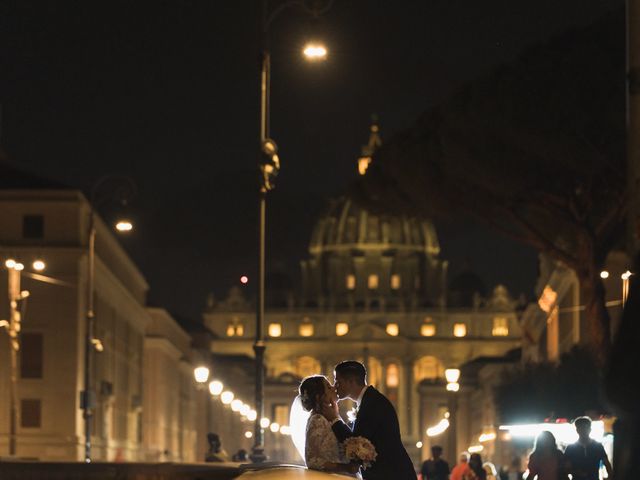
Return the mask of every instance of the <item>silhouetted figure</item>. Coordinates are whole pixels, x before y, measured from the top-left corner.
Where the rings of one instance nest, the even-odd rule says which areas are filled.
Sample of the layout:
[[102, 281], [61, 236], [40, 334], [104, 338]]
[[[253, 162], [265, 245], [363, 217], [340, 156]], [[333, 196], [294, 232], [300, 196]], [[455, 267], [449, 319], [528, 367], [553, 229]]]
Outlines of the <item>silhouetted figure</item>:
[[616, 475], [616, 480], [638, 480], [638, 461], [637, 456], [640, 451], [640, 414], [638, 410], [638, 398], [640, 398], [640, 383], [636, 380], [637, 374], [637, 367], [640, 363], [640, 349], [637, 342], [640, 337], [640, 273], [640, 254], [635, 259], [632, 276], [629, 281], [629, 294], [624, 309], [619, 327], [613, 342], [609, 363], [605, 379], [607, 397], [613, 405], [617, 419], [614, 425], [614, 463]]
[[463, 480], [486, 480], [487, 476], [483, 466], [482, 457], [477, 453], [473, 453], [470, 457], [468, 464], [469, 466], [469, 470], [463, 474]]
[[450, 471], [448, 463], [441, 458], [443, 450], [441, 446], [433, 446], [431, 449], [432, 457], [424, 462], [421, 469], [422, 479], [425, 480], [448, 480]]
[[564, 455], [557, 447], [556, 439], [552, 433], [548, 431], [542, 431], [536, 439], [534, 451], [530, 455], [528, 464], [529, 476], [528, 478], [533, 479], [537, 476], [537, 480], [567, 480], [566, 463]]
[[246, 462], [248, 459], [248, 454], [246, 450], [244, 449], [240, 449], [233, 455], [232, 460], [235, 462]]
[[220, 438], [218, 434], [211, 432], [207, 434], [207, 440], [209, 444], [209, 450], [207, 453], [205, 460], [207, 462], [224, 462], [228, 461], [228, 456], [222, 447]]
[[573, 480], [599, 480], [599, 472], [601, 461], [604, 465], [610, 479], [612, 475], [612, 469], [605, 451], [602, 445], [596, 441], [590, 438], [591, 426], [591, 419], [587, 416], [578, 418], [573, 422], [579, 437], [577, 442], [568, 446], [565, 451], [565, 456], [568, 463], [568, 471], [572, 476]]

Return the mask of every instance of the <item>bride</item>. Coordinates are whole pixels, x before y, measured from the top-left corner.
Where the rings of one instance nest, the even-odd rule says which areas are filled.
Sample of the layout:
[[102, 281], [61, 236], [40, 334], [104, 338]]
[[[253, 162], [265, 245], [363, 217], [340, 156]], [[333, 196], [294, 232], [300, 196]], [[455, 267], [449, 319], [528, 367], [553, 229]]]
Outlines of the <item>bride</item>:
[[322, 404], [332, 404], [337, 410], [337, 393], [324, 375], [316, 375], [305, 378], [300, 384], [299, 393], [292, 407], [290, 422], [292, 430], [292, 440], [309, 469], [354, 475], [358, 473], [359, 465], [346, 462], [343, 450], [333, 432], [329, 422], [321, 413]]

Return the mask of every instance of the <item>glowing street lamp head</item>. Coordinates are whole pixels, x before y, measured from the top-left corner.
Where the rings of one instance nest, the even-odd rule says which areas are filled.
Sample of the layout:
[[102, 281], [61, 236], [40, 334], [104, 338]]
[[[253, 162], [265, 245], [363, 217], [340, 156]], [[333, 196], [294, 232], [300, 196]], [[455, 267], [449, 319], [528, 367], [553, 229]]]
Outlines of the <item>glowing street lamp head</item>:
[[16, 261], [13, 259], [7, 259], [5, 262], [5, 266], [8, 268], [12, 269], [15, 268], [16, 264]]
[[224, 387], [222, 383], [223, 382], [221, 382], [217, 380], [214, 380], [209, 383], [209, 390], [211, 394], [211, 395], [216, 396], [220, 395], [222, 392]]
[[20, 271], [24, 270], [24, 265], [21, 263], [16, 263], [14, 267], [14, 268], [16, 271]]
[[46, 267], [46, 265], [44, 261], [40, 259], [33, 261], [32, 267], [37, 271], [43, 271]]
[[201, 384], [206, 383], [209, 377], [209, 369], [204, 366], [200, 366], [194, 369], [194, 377], [197, 383]]
[[221, 400], [223, 404], [228, 405], [232, 402], [234, 398], [234, 394], [230, 391], [226, 391], [221, 394]]
[[260, 423], [261, 428], [268, 428], [271, 422], [270, 421], [268, 418], [263, 418], [265, 417], [261, 418]]
[[256, 410], [251, 409], [248, 413], [247, 416], [247, 420], [251, 421], [255, 421], [257, 417], [257, 413]]
[[116, 223], [115, 227], [118, 232], [125, 233], [129, 232], [133, 230], [133, 225], [131, 221], [127, 219], [121, 219]]
[[457, 383], [460, 377], [460, 370], [455, 368], [445, 369], [445, 376], [448, 383]]
[[234, 399], [231, 403], [231, 407], [232, 411], [236, 412], [240, 412], [243, 406], [243, 404], [242, 400], [238, 399]]
[[326, 47], [318, 43], [309, 43], [303, 48], [303, 53], [308, 60], [313, 61], [319, 61], [327, 59], [327, 51]]

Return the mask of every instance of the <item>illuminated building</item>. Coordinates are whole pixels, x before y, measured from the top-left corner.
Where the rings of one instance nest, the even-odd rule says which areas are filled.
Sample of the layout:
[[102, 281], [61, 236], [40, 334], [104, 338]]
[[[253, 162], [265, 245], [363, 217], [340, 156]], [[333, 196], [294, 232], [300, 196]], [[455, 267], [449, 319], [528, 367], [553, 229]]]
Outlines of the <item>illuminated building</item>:
[[[370, 382], [387, 395], [397, 408], [405, 446], [416, 462], [433, 443], [452, 442], [447, 432], [434, 440], [426, 436], [426, 428], [439, 422], [451, 399], [445, 388], [444, 369], [458, 367], [476, 358], [499, 357], [520, 346], [521, 334], [515, 311], [516, 303], [503, 286], [496, 286], [488, 296], [479, 285], [479, 279], [468, 273], [447, 281], [447, 261], [440, 258], [440, 247], [435, 228], [430, 221], [405, 216], [377, 215], [359, 206], [347, 195], [331, 202], [311, 232], [308, 258], [301, 260], [301, 281], [298, 289], [276, 288], [267, 275], [267, 309], [265, 318], [267, 375], [265, 414], [281, 423], [288, 418], [288, 410], [300, 379], [313, 373], [324, 373], [332, 379], [332, 366], [343, 360], [356, 358], [366, 364]], [[227, 298], [217, 303], [211, 302], [204, 313], [204, 323], [216, 335], [210, 346], [217, 356], [232, 355], [243, 360], [250, 371], [255, 331], [255, 307], [236, 286], [231, 289]], [[462, 399], [457, 426], [456, 449], [465, 450], [470, 443], [475, 419], [470, 416], [463, 377], [460, 393]], [[267, 452], [273, 459], [290, 460], [297, 458], [289, 442], [285, 444], [267, 434]], [[374, 124], [358, 164], [362, 171], [365, 157], [368, 165], [381, 142], [378, 125]], [[250, 386], [252, 380], [238, 379], [243, 385]], [[421, 452], [415, 445], [422, 441]]]

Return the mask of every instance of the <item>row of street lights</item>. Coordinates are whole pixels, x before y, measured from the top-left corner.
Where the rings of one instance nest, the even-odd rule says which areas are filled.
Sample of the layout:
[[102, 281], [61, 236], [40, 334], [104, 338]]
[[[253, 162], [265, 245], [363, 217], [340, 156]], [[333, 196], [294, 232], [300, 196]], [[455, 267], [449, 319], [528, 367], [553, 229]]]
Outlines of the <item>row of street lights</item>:
[[[197, 384], [203, 386], [208, 383], [208, 388], [209, 392], [213, 398], [219, 398], [222, 404], [228, 406], [233, 412], [237, 413], [243, 418], [250, 422], [257, 422], [262, 429], [268, 429], [273, 433], [279, 433], [286, 436], [291, 432], [289, 425], [280, 425], [276, 422], [271, 422], [270, 418], [262, 417], [258, 420], [258, 411], [237, 397], [231, 390], [225, 390], [222, 382], [218, 380], [209, 380], [210, 374], [209, 368], [205, 366], [199, 366], [194, 369], [194, 377]], [[246, 431], [244, 435], [248, 439], [253, 438], [254, 434], [250, 431]]]

